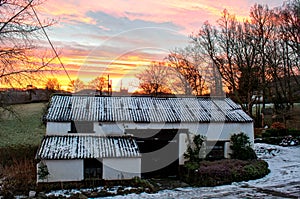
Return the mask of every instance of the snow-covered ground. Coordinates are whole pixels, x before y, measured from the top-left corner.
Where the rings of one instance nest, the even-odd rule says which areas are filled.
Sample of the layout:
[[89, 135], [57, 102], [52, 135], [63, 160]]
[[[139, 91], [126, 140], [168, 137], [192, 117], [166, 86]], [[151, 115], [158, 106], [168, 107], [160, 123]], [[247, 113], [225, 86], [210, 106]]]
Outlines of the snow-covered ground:
[[[259, 158], [263, 159], [268, 162], [271, 172], [263, 178], [245, 182], [233, 183], [230, 185], [211, 187], [205, 187], [195, 188], [191, 187], [185, 188], [177, 188], [173, 190], [165, 190], [152, 194], [144, 193], [138, 194], [120, 195], [112, 197], [106, 197], [104, 198], [117, 199], [140, 199], [138, 198], [153, 199], [157, 198], [164, 199], [171, 199], [184, 198], [188, 199], [203, 198], [270, 198], [300, 198], [300, 146], [284, 147], [260, 143], [255, 144], [255, 149]], [[47, 194], [48, 196], [53, 195], [66, 195], [59, 191]]]
[[148, 199], [157, 198], [163, 199], [180, 198], [192, 199], [197, 198], [300, 198], [300, 146], [288, 147], [284, 147], [260, 143], [255, 144], [256, 151], [258, 156], [268, 162], [271, 172], [263, 178], [246, 182], [233, 183], [230, 185], [211, 187], [189, 188], [178, 188], [174, 190], [164, 190], [154, 194], [148, 194], [144, 193], [140, 194], [133, 194], [121, 196], [108, 197], [110, 198], [119, 199], [126, 198], [133, 199], [144, 198]]

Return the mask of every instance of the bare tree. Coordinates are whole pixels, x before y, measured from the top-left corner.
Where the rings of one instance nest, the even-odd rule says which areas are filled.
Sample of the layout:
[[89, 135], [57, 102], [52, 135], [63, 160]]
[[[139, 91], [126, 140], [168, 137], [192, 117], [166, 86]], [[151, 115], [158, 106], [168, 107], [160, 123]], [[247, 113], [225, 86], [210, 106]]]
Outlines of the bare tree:
[[49, 78], [47, 82], [46, 83], [45, 88], [50, 91], [57, 91], [61, 89], [61, 86], [58, 80], [56, 79], [58, 78]]
[[272, 52], [268, 52], [268, 47], [272, 42], [274, 38], [275, 24], [274, 18], [275, 16], [273, 10], [270, 10], [267, 5], [264, 6], [259, 4], [255, 4], [250, 11], [251, 25], [252, 23], [251, 30], [252, 34], [255, 40], [256, 49], [258, 50], [258, 57], [257, 57], [259, 64], [256, 65], [259, 69], [260, 73], [259, 83], [263, 101], [263, 110], [265, 107], [267, 96], [267, 84], [266, 73], [269, 67], [267, 60], [267, 55]]
[[189, 69], [189, 61], [184, 56], [184, 51], [180, 50], [175, 50], [172, 52], [167, 56], [168, 66], [172, 68], [173, 69], [175, 78], [173, 79], [175, 79], [172, 84], [172, 88], [178, 93], [182, 93], [186, 95], [191, 95], [192, 93], [192, 89], [187, 78], [188, 75], [187, 72]]
[[171, 93], [171, 91], [168, 87], [168, 69], [163, 63], [159, 62], [153, 62], [148, 66], [147, 66], [145, 70], [135, 76], [140, 80], [139, 87], [146, 94], [152, 95], [156, 96], [160, 94], [167, 94]]
[[273, 73], [279, 84], [281, 92], [279, 92], [275, 95], [283, 95], [288, 106], [293, 105], [293, 92], [295, 92], [294, 88], [299, 86], [300, 83], [298, 79], [300, 68], [300, 1], [298, 0], [284, 2], [282, 7], [276, 10], [277, 18], [277, 29], [276, 32], [280, 33], [276, 35], [276, 44], [279, 44], [277, 52], [281, 59], [281, 68], [280, 66], [282, 72], [277, 74], [276, 72]]
[[235, 99], [237, 98], [241, 101], [246, 105], [245, 110], [247, 110], [248, 114], [252, 115], [252, 108], [255, 102], [259, 98], [253, 98], [253, 96], [258, 96], [258, 90], [259, 92], [258, 83], [260, 69], [257, 66], [258, 62], [257, 58], [258, 52], [256, 45], [255, 39], [251, 33], [251, 24], [247, 21], [243, 22], [245, 23], [239, 24], [236, 28], [236, 35], [235, 44], [233, 48], [234, 57], [234, 61], [237, 67], [239, 72], [238, 83], [238, 87], [235, 93]]
[[[215, 75], [220, 74], [226, 86], [230, 87], [235, 95], [238, 96], [238, 89], [240, 73], [238, 66], [235, 61], [235, 54], [234, 50], [236, 46], [236, 38], [237, 22], [234, 16], [229, 14], [227, 10], [225, 9], [222, 16], [218, 22], [219, 28], [214, 27], [207, 22], [202, 26], [197, 34], [191, 35], [191, 39], [193, 44], [198, 47], [199, 50], [203, 57], [209, 57], [208, 62], [211, 62], [211, 72], [214, 76], [215, 81], [219, 80]], [[237, 100], [241, 102], [241, 99], [237, 98]]]
[[68, 89], [66, 89], [70, 92], [74, 92], [75, 93], [85, 88], [85, 85], [83, 81], [78, 78], [76, 80], [72, 80], [68, 85]]
[[217, 69], [221, 76], [224, 82], [232, 93], [232, 97], [243, 106], [244, 109], [252, 116], [252, 107], [254, 102], [252, 96], [261, 88], [257, 88], [258, 84], [258, 76], [261, 76], [261, 68], [258, 67], [259, 59], [259, 51], [257, 47], [257, 34], [253, 32], [253, 24], [246, 21], [243, 23], [238, 23], [234, 15], [229, 14], [227, 10], [225, 9], [222, 16], [218, 21], [218, 28], [211, 26], [207, 21], [197, 34], [191, 36], [192, 42], [196, 45], [203, 55], [209, 56], [211, 61], [213, 64], [213, 69]]
[[176, 92], [179, 93], [183, 92], [184, 94], [189, 95], [193, 94], [198, 96], [202, 95], [206, 87], [206, 81], [203, 75], [203, 71], [200, 64], [202, 64], [196, 59], [199, 57], [192, 53], [195, 52], [192, 46], [188, 46], [187, 48], [183, 49], [177, 49], [170, 53], [167, 57], [168, 65], [174, 70], [174, 75], [178, 81], [173, 83], [173, 87]]
[[6, 0], [4, 1], [0, 1], [0, 75], [0, 84], [6, 84], [12, 86], [23, 86], [29, 83], [31, 84], [33, 79], [37, 78], [37, 74], [41, 73], [42, 71], [51, 70], [50, 62], [55, 58], [52, 56], [48, 57], [40, 57], [42, 56], [41, 52], [37, 50], [37, 42], [41, 37], [42, 29], [52, 25], [54, 21], [48, 21], [43, 24], [41, 24], [37, 17], [37, 13], [35, 9], [42, 3], [42, 1], [36, 0]]
[[47, 97], [47, 99], [50, 99], [51, 95], [53, 94], [61, 91], [61, 86], [58, 80], [56, 79], [58, 78], [48, 78], [48, 79], [45, 85], [45, 93]]
[[292, 49], [291, 51], [297, 58], [296, 62], [299, 63], [295, 66], [298, 70], [299, 72], [300, 68], [300, 63], [299, 65], [300, 60], [299, 56], [300, 52], [300, 0], [291, 0], [285, 2], [279, 12], [280, 19], [279, 20], [281, 29], [280, 32], [281, 35], [288, 40], [288, 46]]
[[89, 81], [89, 86], [93, 89], [95, 89], [98, 93], [99, 91], [101, 96], [103, 93], [104, 88], [107, 87], [108, 83], [107, 85], [107, 80], [106, 78], [102, 76], [99, 76], [97, 77], [90, 82]]
[[[46, 21], [43, 25], [37, 18], [37, 14], [36, 9], [41, 5], [42, 1], [38, 0], [0, 0], [0, 86], [4, 85], [12, 87], [16, 86], [19, 87], [25, 87], [34, 83], [34, 81], [39, 79], [38, 76], [43, 71], [48, 71], [53, 69], [50, 63], [54, 58], [52, 55], [48, 56], [44, 56], [41, 52], [36, 43], [41, 37], [41, 31], [42, 29], [52, 25], [55, 21]], [[0, 110], [7, 110], [13, 113], [13, 109], [8, 105], [8, 101], [1, 97], [0, 102]]]
[[270, 9], [266, 6], [255, 4], [250, 11], [250, 21], [237, 22], [234, 15], [229, 14], [225, 9], [216, 27], [211, 25], [207, 21], [203, 26], [198, 33], [191, 36], [192, 43], [198, 46], [198, 50], [202, 57], [208, 56], [213, 64], [220, 73], [225, 84], [231, 90], [233, 98], [242, 105], [247, 112], [252, 116], [252, 108], [254, 103], [258, 103], [256, 96], [262, 95], [263, 109], [267, 101], [272, 101], [275, 103], [292, 102], [293, 95], [295, 88], [299, 88], [299, 82], [297, 77], [299, 76], [299, 53], [300, 31], [299, 14], [300, 7], [299, 0], [291, 1], [284, 3], [282, 8]]

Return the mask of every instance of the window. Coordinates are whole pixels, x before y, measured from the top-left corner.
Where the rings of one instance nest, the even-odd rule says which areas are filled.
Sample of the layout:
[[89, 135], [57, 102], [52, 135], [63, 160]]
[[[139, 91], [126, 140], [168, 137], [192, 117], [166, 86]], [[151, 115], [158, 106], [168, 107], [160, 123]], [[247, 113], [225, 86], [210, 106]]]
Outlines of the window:
[[95, 133], [94, 130], [94, 126], [93, 122], [83, 121], [72, 121], [71, 124], [71, 131], [68, 132], [71, 133]]
[[206, 146], [206, 150], [207, 154], [206, 158], [210, 160], [214, 160], [223, 159], [224, 157], [224, 148], [225, 142], [221, 141], [207, 141]]

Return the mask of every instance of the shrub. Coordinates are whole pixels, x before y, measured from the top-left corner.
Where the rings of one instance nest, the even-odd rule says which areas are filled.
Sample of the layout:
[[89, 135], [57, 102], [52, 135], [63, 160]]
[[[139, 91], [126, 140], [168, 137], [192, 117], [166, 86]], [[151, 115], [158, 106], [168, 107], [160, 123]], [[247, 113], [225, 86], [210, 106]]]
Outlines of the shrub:
[[295, 137], [300, 136], [300, 130], [293, 129], [289, 129], [288, 132], [288, 134]]
[[271, 128], [267, 130], [270, 134], [270, 136], [275, 137], [282, 136], [286, 136], [288, 134], [288, 130], [286, 129], [285, 124], [284, 124], [280, 122], [274, 122], [271, 126]]
[[235, 182], [246, 181], [254, 179], [260, 178], [266, 175], [270, 172], [267, 162], [260, 160], [251, 160], [246, 161], [242, 160], [236, 160], [238, 159], [233, 160], [225, 159], [226, 160], [210, 161], [202, 161], [197, 171], [189, 171], [185, 172], [190, 174], [185, 176], [182, 180], [192, 185], [197, 186], [214, 186], [228, 184]]
[[132, 186], [137, 187], [142, 187], [147, 188], [145, 187], [153, 189], [153, 185], [147, 180], [146, 179], [142, 179], [139, 177], [135, 177], [133, 178], [129, 181]]
[[274, 129], [270, 128], [272, 129], [267, 129], [265, 133], [263, 134], [265, 134], [264, 137], [273, 137], [284, 136], [288, 135], [288, 130], [286, 129]]
[[282, 137], [286, 136], [291, 135], [295, 137], [300, 136], [300, 130], [290, 129], [267, 129], [262, 135], [262, 137]]
[[262, 160], [258, 160], [252, 164], [247, 165], [242, 169], [244, 170], [243, 172], [246, 178], [250, 180], [251, 180], [263, 177], [269, 173], [271, 171], [268, 168], [268, 163]]
[[230, 139], [231, 143], [231, 145], [230, 147], [232, 150], [231, 158], [233, 159], [246, 160], [250, 160], [257, 159], [257, 156], [254, 150], [252, 149], [251, 144], [249, 137], [245, 134], [243, 133], [239, 133], [241, 134], [233, 134]]
[[[200, 135], [195, 135], [193, 139], [193, 143], [192, 144], [188, 146], [187, 150], [184, 154], [184, 157], [188, 160], [185, 162], [185, 166], [189, 167], [191, 169], [197, 169], [199, 164], [199, 163], [202, 159], [199, 155], [200, 154], [202, 154], [201, 149], [203, 142], [205, 142], [205, 137]], [[203, 159], [204, 158], [205, 155], [203, 155]]]
[[275, 122], [271, 125], [271, 129], [286, 129], [285, 124], [280, 122]]
[[1, 167], [0, 172], [0, 177], [4, 179], [3, 184], [0, 191], [0, 195], [2, 195], [6, 198], [9, 198], [16, 194], [22, 194], [26, 193], [27, 194], [29, 190], [34, 190], [36, 186], [36, 164], [35, 157], [37, 146], [32, 146], [18, 145], [20, 146], [15, 146], [0, 148], [0, 163]]
[[3, 176], [5, 176], [1, 190], [0, 195], [2, 195], [6, 198], [9, 198], [17, 194], [21, 194], [28, 193], [30, 189], [31, 190], [35, 190], [36, 186], [36, 163], [33, 159], [29, 160], [23, 160], [21, 161], [14, 159], [12, 164], [9, 166], [5, 166], [3, 169]]
[[15, 145], [13, 146], [0, 148], [0, 163], [3, 167], [12, 165], [13, 164], [17, 161], [22, 161], [28, 159], [34, 159], [38, 148], [38, 146], [32, 145], [34, 146], [22, 145]]
[[47, 178], [49, 174], [50, 174], [47, 166], [42, 160], [39, 164], [38, 169], [38, 178], [42, 180], [48, 179]]
[[266, 131], [262, 133], [262, 138], [266, 138], [271, 137], [271, 133], [270, 133], [269, 129], [267, 130]]

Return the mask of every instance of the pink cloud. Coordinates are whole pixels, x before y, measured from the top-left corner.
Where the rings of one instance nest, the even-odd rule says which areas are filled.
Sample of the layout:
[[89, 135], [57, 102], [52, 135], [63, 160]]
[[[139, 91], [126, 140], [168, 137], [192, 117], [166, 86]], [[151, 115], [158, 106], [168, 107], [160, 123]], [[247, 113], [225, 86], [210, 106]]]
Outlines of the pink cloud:
[[[255, 3], [272, 3], [272, 5], [281, 5], [282, 1], [280, 0], [274, 0], [270, 2], [267, 0], [253, 1], [255, 0], [213, 0], [215, 1], [207, 0], [162, 0], [158, 1], [138, 0], [140, 1], [130, 0], [125, 1], [121, 0], [112, 0], [108, 1], [100, 0], [91, 0], [87, 1], [79, 0], [67, 0], [63, 1], [57, 0], [47, 0], [43, 6], [43, 11], [55, 17], [59, 17], [61, 21], [70, 23], [81, 22], [91, 24], [96, 24], [95, 20], [87, 15], [88, 12], [103, 12], [107, 14], [112, 15], [115, 17], [126, 17], [131, 20], [142, 20], [154, 22], [171, 22], [176, 25], [180, 26], [184, 30], [180, 31], [185, 34], [189, 34], [202, 26], [203, 22], [208, 21], [214, 25], [220, 16], [222, 10], [226, 8], [231, 14], [235, 14], [239, 20], [248, 17], [250, 8]], [[109, 28], [100, 25], [99, 28], [105, 30], [109, 30]]]
[[[53, 0], [45, 1], [44, 11], [49, 14], [58, 17], [63, 21], [71, 23], [74, 21], [78, 21], [91, 24], [96, 24], [93, 18], [87, 16], [88, 11], [98, 12], [100, 11], [116, 17], [126, 17], [132, 20], [140, 19], [141, 20], [156, 22], [171, 22], [184, 28], [185, 33], [190, 33], [191, 30], [199, 28], [202, 23], [207, 20], [213, 23], [219, 18], [222, 10], [226, 7], [232, 14], [236, 14], [242, 16], [247, 17], [251, 6], [247, 0], [235, 0], [231, 1], [223, 0], [212, 1], [208, 0], [188, 0], [184, 1], [180, 0], [167, 0], [157, 1], [139, 0], [141, 1], [131, 0], [125, 1], [119, 0], [101, 1], [97, 0], [83, 1], [77, 1], [69, 0], [63, 1]], [[108, 27], [100, 26], [103, 30]]]

